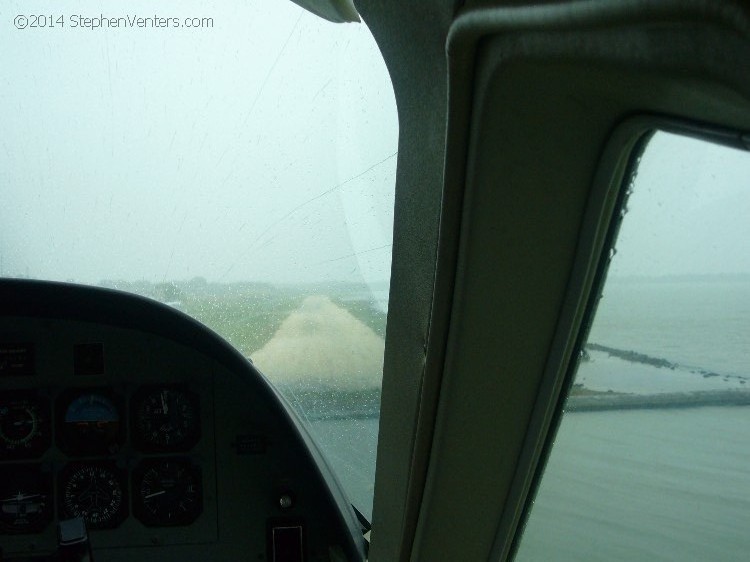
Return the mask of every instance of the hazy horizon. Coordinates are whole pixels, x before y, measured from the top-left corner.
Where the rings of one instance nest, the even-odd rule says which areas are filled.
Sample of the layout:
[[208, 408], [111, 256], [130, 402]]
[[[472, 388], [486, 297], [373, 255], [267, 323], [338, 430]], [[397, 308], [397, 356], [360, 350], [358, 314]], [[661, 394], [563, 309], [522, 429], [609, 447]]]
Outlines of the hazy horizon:
[[[191, 0], [163, 12], [212, 18], [213, 26], [207, 29], [12, 29], [0, 37], [0, 48], [9, 62], [0, 68], [1, 107], [0, 179], [5, 202], [0, 210], [0, 274], [92, 284], [107, 280], [163, 282], [203, 277], [211, 282], [249, 281], [288, 284], [338, 282], [389, 283], [390, 273], [398, 128], [395, 100], [385, 64], [366, 25], [327, 23], [291, 3], [230, 2], [209, 4]], [[747, 153], [689, 138], [658, 133], [645, 150], [628, 207], [639, 212], [628, 213], [615, 247], [618, 253], [609, 276], [750, 275], [750, 189], [750, 160]], [[139, 0], [125, 8], [107, 8], [108, 16], [153, 12], [147, 0]], [[82, 0], [74, 12], [98, 16], [101, 4]], [[0, 13], [7, 20], [25, 5], [18, 1], [3, 4]], [[65, 13], [56, 2], [44, 0], [34, 9]]]
[[[0, 274], [95, 284], [104, 279], [147, 279], [153, 282], [201, 276], [216, 281], [383, 281], [389, 279], [398, 124], [392, 87], [385, 65], [366, 24], [331, 24], [290, 3], [230, 2], [207, 4], [194, 0], [158, 8], [161, 16], [211, 17], [213, 27], [202, 29], [74, 29], [70, 27], [10, 29], [0, 37], [0, 47], [7, 62], [0, 69], [1, 108], [0, 179], [5, 201], [0, 213]], [[38, 13], [153, 16], [153, 4], [144, 0], [104, 9], [99, 2], [84, 0], [71, 7], [47, 0], [33, 6]], [[5, 2], [0, 9], [3, 22], [29, 10], [22, 2]]]

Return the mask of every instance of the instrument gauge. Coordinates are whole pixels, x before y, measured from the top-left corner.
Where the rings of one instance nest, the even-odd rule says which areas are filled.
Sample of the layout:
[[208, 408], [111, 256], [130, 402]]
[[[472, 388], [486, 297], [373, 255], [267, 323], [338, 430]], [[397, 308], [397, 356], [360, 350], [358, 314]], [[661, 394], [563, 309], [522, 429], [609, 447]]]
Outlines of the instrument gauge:
[[177, 386], [145, 386], [136, 391], [131, 400], [132, 435], [134, 446], [143, 452], [162, 452], [187, 451], [195, 445], [200, 436], [199, 398], [185, 388]]
[[58, 485], [60, 518], [83, 517], [90, 529], [101, 529], [116, 528], [128, 515], [126, 480], [122, 473], [113, 463], [99, 462], [88, 462], [86, 463], [71, 463], [60, 473]]
[[118, 405], [119, 401], [114, 394], [105, 389], [75, 389], [65, 392], [58, 400], [58, 444], [62, 450], [71, 455], [104, 455], [116, 453], [124, 440], [124, 426], [121, 422], [121, 409]]
[[0, 468], [0, 533], [9, 534], [38, 533], [52, 521], [52, 480], [51, 473], [42, 471], [39, 465], [10, 465]]
[[145, 526], [174, 526], [191, 524], [202, 513], [202, 490], [200, 470], [187, 459], [181, 458], [145, 459], [135, 470], [133, 476], [133, 513]]
[[32, 392], [14, 391], [0, 394], [0, 459], [36, 458], [43, 454], [49, 447], [51, 442], [50, 406], [48, 401]]

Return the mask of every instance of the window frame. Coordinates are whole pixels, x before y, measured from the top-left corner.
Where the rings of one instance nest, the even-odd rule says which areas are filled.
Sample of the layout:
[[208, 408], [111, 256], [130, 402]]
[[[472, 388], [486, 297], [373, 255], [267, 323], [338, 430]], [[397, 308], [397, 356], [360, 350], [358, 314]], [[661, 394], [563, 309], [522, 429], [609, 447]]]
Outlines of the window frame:
[[[594, 185], [604, 187], [599, 190], [592, 190], [581, 231], [579, 250], [571, 277], [567, 300], [575, 299], [576, 293], [585, 302], [577, 319], [561, 315], [559, 326], [578, 324], [571, 352], [566, 357], [558, 342], [553, 346], [548, 365], [557, 361], [565, 375], [551, 380], [548, 371], [539, 392], [540, 397], [556, 394], [554, 409], [549, 420], [549, 428], [540, 451], [523, 508], [509, 549], [508, 560], [514, 560], [519, 548], [549, 461], [565, 410], [565, 405], [573, 385], [585, 344], [595, 319], [621, 227], [623, 223], [632, 183], [637, 175], [641, 158], [653, 136], [658, 132], [684, 136], [750, 153], [750, 139], [742, 131], [699, 123], [667, 116], [653, 115], [639, 115], [625, 120], [615, 129], [606, 145], [600, 160]], [[532, 424], [540, 419], [540, 407], [545, 401], [539, 399], [532, 415]], [[565, 306], [568, 313], [577, 309], [573, 306]], [[588, 258], [593, 251], [595, 258]]]

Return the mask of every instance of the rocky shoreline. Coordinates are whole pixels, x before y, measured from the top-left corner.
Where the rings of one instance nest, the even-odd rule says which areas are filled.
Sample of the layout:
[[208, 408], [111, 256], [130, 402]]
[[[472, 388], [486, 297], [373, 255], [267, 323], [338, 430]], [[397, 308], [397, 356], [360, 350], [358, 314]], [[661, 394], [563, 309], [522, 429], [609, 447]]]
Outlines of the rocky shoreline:
[[[736, 389], [670, 393], [648, 394], [631, 394], [611, 392], [588, 392], [578, 395], [575, 390], [568, 398], [564, 408], [565, 412], [586, 412], [628, 410], [690, 408], [716, 406], [743, 406], [750, 405], [750, 390]], [[380, 390], [375, 388], [366, 390], [348, 391], [327, 390], [296, 387], [289, 393], [289, 389], [282, 389], [283, 395], [295, 397], [290, 402], [302, 417], [310, 421], [333, 419], [365, 419], [379, 417]]]
[[737, 406], [750, 405], [750, 390], [734, 390], [718, 390], [672, 393], [648, 394], [631, 394], [608, 392], [580, 395], [573, 393], [569, 396], [564, 408], [566, 412], [578, 412], [645, 409], [687, 408], [710, 406]]

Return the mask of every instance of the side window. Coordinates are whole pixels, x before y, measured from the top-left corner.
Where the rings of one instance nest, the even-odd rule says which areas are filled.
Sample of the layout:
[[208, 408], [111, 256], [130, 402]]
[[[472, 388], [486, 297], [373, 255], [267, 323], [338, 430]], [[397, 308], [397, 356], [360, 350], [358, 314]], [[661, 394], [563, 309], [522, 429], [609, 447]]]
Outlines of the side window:
[[700, 140], [659, 132], [652, 137], [641, 157], [601, 297], [565, 407], [565, 411], [516, 555], [516, 561], [641, 560], [746, 560], [750, 542], [746, 524], [750, 517], [750, 281], [750, 159], [744, 152]]

